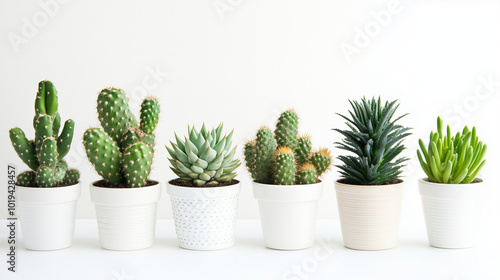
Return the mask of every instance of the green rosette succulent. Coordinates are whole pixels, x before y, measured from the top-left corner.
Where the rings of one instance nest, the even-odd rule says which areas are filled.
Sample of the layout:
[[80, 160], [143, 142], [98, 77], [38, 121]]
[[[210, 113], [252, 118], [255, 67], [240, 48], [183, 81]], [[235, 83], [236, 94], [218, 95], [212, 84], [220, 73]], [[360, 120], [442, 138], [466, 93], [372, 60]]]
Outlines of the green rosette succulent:
[[233, 131], [227, 135], [223, 135], [223, 126], [221, 123], [217, 128], [213, 129], [209, 132], [203, 124], [200, 131], [188, 126], [188, 136], [183, 140], [175, 134], [176, 142], [171, 142], [171, 148], [166, 147], [170, 156], [171, 169], [179, 178], [176, 180], [186, 183], [191, 183], [195, 186], [199, 187], [206, 186], [215, 186], [230, 181], [236, 177], [236, 168], [240, 165], [240, 161], [234, 158], [236, 151], [236, 146], [232, 147], [232, 141]]

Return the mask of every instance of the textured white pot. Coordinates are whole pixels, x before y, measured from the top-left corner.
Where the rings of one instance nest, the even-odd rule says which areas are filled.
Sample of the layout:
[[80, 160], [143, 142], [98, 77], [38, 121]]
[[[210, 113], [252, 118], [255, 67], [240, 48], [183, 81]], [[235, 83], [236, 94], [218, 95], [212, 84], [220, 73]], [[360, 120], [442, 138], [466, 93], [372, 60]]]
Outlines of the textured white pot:
[[90, 191], [91, 199], [95, 204], [98, 225], [99, 237], [102, 248], [110, 250], [138, 250], [147, 248], [152, 246], [154, 242], [156, 221], [157, 204], [161, 195], [161, 185], [157, 181], [155, 185], [138, 188], [118, 188], [96, 187], [95, 182], [90, 185]]
[[26, 248], [30, 250], [56, 250], [71, 247], [73, 240], [76, 209], [76, 203], [80, 195], [81, 190], [80, 183], [72, 185], [63, 187], [41, 188], [16, 186], [16, 193], [20, 208], [19, 211], [24, 243]]
[[267, 247], [280, 250], [297, 250], [309, 248], [314, 244], [317, 207], [318, 201], [322, 197], [323, 187], [322, 182], [314, 184], [304, 185], [272, 185], [253, 182], [253, 191], [254, 197], [258, 200], [260, 215], [265, 243]]
[[482, 180], [478, 178], [478, 182], [467, 184], [446, 184], [432, 183], [425, 179], [419, 179], [419, 190], [421, 195], [429, 242], [431, 246], [442, 248], [467, 248], [473, 246], [474, 237], [473, 233], [474, 223], [474, 205], [476, 193], [478, 188], [482, 187]]
[[388, 185], [374, 185], [368, 186], [343, 184], [336, 180], [335, 185], [344, 245], [348, 248], [359, 250], [383, 250], [395, 247], [397, 243], [404, 186], [404, 182]]
[[228, 248], [233, 246], [235, 241], [235, 229], [239, 195], [241, 186], [240, 181], [236, 184], [228, 186], [203, 188], [189, 187], [185, 187], [174, 185], [169, 182], [167, 185], [167, 192], [171, 197], [172, 206], [175, 225], [179, 246], [186, 249], [197, 250], [218, 250]]

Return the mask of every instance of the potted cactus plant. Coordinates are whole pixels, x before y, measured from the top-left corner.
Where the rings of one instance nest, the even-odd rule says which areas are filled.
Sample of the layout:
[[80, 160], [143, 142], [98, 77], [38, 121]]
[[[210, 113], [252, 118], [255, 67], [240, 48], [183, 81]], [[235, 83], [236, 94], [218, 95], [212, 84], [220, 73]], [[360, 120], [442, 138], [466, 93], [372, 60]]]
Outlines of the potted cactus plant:
[[474, 223], [474, 200], [477, 189], [481, 187], [483, 180], [476, 177], [485, 163], [484, 157], [488, 147], [477, 137], [475, 126], [471, 132], [466, 125], [462, 133], [458, 132], [453, 136], [449, 125], [445, 136], [443, 129], [443, 120], [438, 116], [437, 123], [437, 132], [431, 132], [428, 147], [428, 149], [420, 138], [419, 142], [420, 150], [417, 150], [418, 159], [427, 177], [419, 180], [419, 188], [422, 200], [429, 242], [431, 246], [442, 248], [465, 248], [473, 246], [474, 237], [473, 233]]
[[325, 148], [313, 151], [311, 140], [308, 135], [298, 136], [298, 116], [294, 110], [290, 109], [282, 113], [279, 118], [274, 133], [267, 127], [261, 127], [258, 131], [256, 137], [245, 144], [244, 150], [246, 166], [253, 179], [253, 190], [254, 196], [259, 202], [259, 207], [264, 238], [266, 246], [273, 249], [286, 250], [295, 250], [308, 248], [313, 245], [315, 238], [315, 231], [317, 204], [322, 195], [323, 186], [319, 178], [329, 169], [332, 161], [329, 150]]
[[381, 250], [396, 247], [397, 241], [404, 182], [398, 177], [402, 172], [403, 163], [408, 159], [404, 157], [396, 158], [404, 149], [403, 140], [410, 135], [408, 128], [395, 123], [406, 115], [395, 118], [394, 115], [399, 105], [395, 101], [382, 103], [381, 99], [370, 99], [362, 98], [361, 102], [350, 101], [353, 111], [349, 111], [351, 118], [338, 114], [346, 120], [349, 130], [333, 129], [344, 136], [343, 142], [336, 142], [336, 147], [354, 154], [346, 156], [341, 155], [337, 158], [344, 164], [336, 166], [340, 169], [341, 178], [335, 182], [336, 192], [344, 245], [348, 248], [362, 250]]
[[58, 100], [57, 91], [51, 81], [41, 81], [38, 85], [38, 90], [35, 101], [35, 116], [33, 122], [35, 133], [35, 140], [28, 140], [22, 129], [14, 128], [10, 130], [10, 139], [15, 150], [21, 159], [31, 170], [21, 173], [17, 176], [16, 188], [20, 209], [20, 217], [25, 247], [31, 250], [55, 250], [70, 247], [73, 240], [76, 203], [80, 195], [79, 172], [74, 169], [69, 169], [67, 163], [63, 160], [65, 155], [69, 152], [73, 136], [75, 124], [73, 120], [66, 120], [60, 134], [61, 118], [58, 112]]
[[237, 147], [232, 145], [233, 132], [227, 135], [223, 134], [223, 128], [222, 124], [208, 132], [204, 124], [199, 132], [194, 127], [188, 127], [188, 136], [183, 140], [175, 134], [175, 143], [171, 141], [171, 148], [166, 147], [170, 156], [171, 170], [179, 177], [167, 183], [167, 191], [171, 198], [176, 230], [179, 246], [186, 249], [197, 250], [216, 250], [223, 249], [233, 246], [235, 239], [235, 230], [238, 200], [240, 189], [240, 182], [234, 179], [236, 175], [235, 169], [240, 165], [240, 161], [234, 158]]
[[83, 142], [89, 160], [103, 180], [93, 182], [90, 186], [91, 199], [95, 203], [101, 246], [106, 249], [115, 250], [135, 250], [147, 248], [153, 245], [155, 232], [157, 203], [160, 198], [160, 185], [157, 181], [149, 180], [153, 158], [154, 145], [155, 137], [153, 133], [158, 122], [159, 108], [158, 100], [149, 96], [141, 104], [140, 124], [135, 118], [128, 107], [128, 99], [122, 90], [115, 88], [107, 88], [98, 93], [97, 106], [98, 115], [102, 128], [90, 128], [84, 133]]

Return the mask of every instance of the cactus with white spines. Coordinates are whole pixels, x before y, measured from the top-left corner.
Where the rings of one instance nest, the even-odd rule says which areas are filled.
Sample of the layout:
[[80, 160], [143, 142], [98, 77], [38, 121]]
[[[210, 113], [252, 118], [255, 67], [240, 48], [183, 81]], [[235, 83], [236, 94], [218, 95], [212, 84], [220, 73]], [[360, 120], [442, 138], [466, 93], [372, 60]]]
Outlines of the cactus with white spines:
[[310, 184], [318, 182], [320, 177], [329, 169], [332, 161], [329, 149], [324, 148], [317, 151], [312, 152], [312, 143], [308, 135], [298, 136], [298, 116], [294, 110], [290, 109], [281, 114], [278, 120], [274, 135], [269, 128], [263, 127], [258, 130], [256, 138], [249, 141], [245, 144], [244, 154], [246, 166], [256, 183], [283, 185], [304, 184]]
[[111, 186], [125, 185], [127, 187], [145, 187], [151, 170], [153, 157], [155, 136], [154, 131], [157, 125], [159, 117], [159, 104], [157, 98], [149, 97], [144, 100], [141, 106], [140, 122], [138, 122], [130, 110], [125, 92], [116, 88], [106, 88], [99, 93], [97, 101], [98, 118], [103, 128], [90, 128], [84, 133], [83, 141], [88, 159], [102, 178]]
[[21, 186], [36, 187], [54, 187], [64, 185], [69, 185], [77, 183], [80, 176], [78, 171], [74, 169], [68, 169], [67, 163], [63, 161], [64, 156], [69, 152], [73, 136], [75, 123], [71, 119], [66, 121], [60, 135], [61, 118], [58, 112], [58, 100], [57, 91], [52, 82], [48, 81], [41, 81], [38, 85], [38, 90], [35, 101], [35, 116], [33, 120], [33, 124], [35, 131], [35, 140], [28, 140], [22, 129], [18, 128], [14, 128], [9, 131], [11, 141], [14, 148], [19, 156], [28, 166], [32, 170], [21, 173], [17, 177], [17, 184]]

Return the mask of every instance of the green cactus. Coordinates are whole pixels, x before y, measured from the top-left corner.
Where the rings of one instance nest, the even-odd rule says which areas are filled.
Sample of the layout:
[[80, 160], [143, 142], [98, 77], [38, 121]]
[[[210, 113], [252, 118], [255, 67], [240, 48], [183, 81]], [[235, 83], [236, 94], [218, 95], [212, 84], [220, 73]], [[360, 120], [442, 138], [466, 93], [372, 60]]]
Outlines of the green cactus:
[[[38, 86], [38, 90], [35, 100], [35, 115], [33, 119], [33, 126], [35, 130], [35, 140], [28, 140], [22, 129], [18, 128], [14, 128], [9, 131], [11, 142], [18, 155], [22, 160], [32, 171], [20, 173], [17, 178], [17, 184], [21, 186], [38, 187], [53, 187], [70, 184], [64, 180], [67, 175], [67, 164], [63, 160], [64, 156], [69, 152], [73, 138], [74, 124], [73, 120], [67, 120], [60, 135], [61, 118], [58, 112], [58, 100], [57, 91], [53, 84], [49, 81], [41, 81]], [[77, 183], [79, 178], [79, 171], [73, 170], [73, 177], [78, 177], [71, 184]]]
[[[157, 99], [149, 97], [144, 100], [141, 106], [141, 121], [140, 126], [130, 110], [125, 92], [120, 89], [112, 88], [107, 88], [100, 91], [97, 101], [98, 118], [103, 128], [90, 128], [84, 133], [83, 142], [87, 156], [99, 175], [111, 186], [115, 187], [122, 184], [128, 187], [145, 187], [151, 170], [155, 137], [153, 133], [158, 122], [159, 106]], [[74, 180], [74, 177], [69, 177], [64, 180]]]
[[304, 164], [300, 166], [298, 171], [297, 172], [297, 179], [300, 185], [301, 184], [311, 184], [316, 183], [318, 175], [316, 168], [313, 164], [309, 163], [304, 163]]
[[258, 130], [256, 139], [249, 141], [245, 144], [245, 149], [244, 153], [246, 166], [255, 182], [266, 184], [291, 185], [296, 184], [310, 184], [318, 182], [320, 177], [329, 169], [332, 161], [330, 153], [328, 149], [321, 149], [315, 153], [311, 153], [312, 143], [309, 136], [307, 135], [297, 137], [298, 131], [298, 117], [294, 110], [290, 109], [282, 113], [278, 120], [274, 138], [271, 131], [265, 127]]
[[176, 135], [176, 143], [171, 142], [171, 148], [166, 146], [167, 150], [170, 155], [171, 170], [180, 178], [176, 180], [184, 182], [191, 182], [196, 186], [215, 186], [230, 181], [236, 177], [235, 169], [240, 165], [239, 159], [234, 159], [236, 151], [236, 146], [232, 147], [232, 139], [233, 131], [228, 135], [223, 135], [223, 127], [222, 124], [209, 132], [204, 124], [199, 132], [193, 127], [188, 127], [188, 137], [183, 141]]
[[293, 185], [295, 182], [295, 178], [296, 168], [295, 163], [294, 154], [290, 147], [283, 146], [276, 149], [275, 160], [275, 184], [280, 185]]

